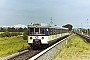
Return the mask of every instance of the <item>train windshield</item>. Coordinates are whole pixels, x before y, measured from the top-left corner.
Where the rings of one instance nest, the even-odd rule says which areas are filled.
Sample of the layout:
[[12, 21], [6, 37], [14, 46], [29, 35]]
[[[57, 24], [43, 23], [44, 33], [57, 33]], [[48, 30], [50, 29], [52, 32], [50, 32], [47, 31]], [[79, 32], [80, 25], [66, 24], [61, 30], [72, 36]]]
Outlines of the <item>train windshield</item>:
[[31, 28], [29, 29], [30, 33], [28, 34], [33, 35], [45, 35], [45, 28]]

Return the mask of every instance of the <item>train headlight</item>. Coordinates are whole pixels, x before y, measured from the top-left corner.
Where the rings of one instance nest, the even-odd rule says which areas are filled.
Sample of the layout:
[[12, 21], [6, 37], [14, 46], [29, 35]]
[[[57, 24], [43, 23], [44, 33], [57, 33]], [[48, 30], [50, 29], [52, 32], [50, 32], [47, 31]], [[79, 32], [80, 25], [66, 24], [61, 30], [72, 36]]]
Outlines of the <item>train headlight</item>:
[[32, 39], [32, 37], [29, 38]]
[[45, 37], [42, 37], [42, 41], [44, 38]]

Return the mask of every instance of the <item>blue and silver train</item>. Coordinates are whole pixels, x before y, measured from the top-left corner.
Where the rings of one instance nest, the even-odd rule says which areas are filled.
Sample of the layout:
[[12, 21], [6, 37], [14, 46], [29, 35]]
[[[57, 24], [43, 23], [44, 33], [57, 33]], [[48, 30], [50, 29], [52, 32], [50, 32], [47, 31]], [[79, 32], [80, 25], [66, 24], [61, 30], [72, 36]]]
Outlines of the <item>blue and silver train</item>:
[[68, 31], [68, 29], [66, 28], [62, 28], [55, 26], [46, 26], [38, 25], [32, 24], [34, 25], [28, 25], [28, 44], [33, 48], [40, 47], [42, 45], [48, 45], [54, 42], [61, 37], [62, 37], [69, 34]]

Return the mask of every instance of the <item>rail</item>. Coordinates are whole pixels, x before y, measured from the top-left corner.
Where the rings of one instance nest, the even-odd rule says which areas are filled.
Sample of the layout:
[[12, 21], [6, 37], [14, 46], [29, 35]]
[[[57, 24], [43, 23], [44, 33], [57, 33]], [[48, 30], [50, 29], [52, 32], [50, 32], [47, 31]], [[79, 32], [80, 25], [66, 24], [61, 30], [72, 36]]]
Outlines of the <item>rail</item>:
[[73, 32], [75, 33], [83, 38], [88, 42], [90, 43], [90, 36], [83, 34], [79, 34], [81, 33]]
[[59, 52], [60, 48], [61, 47], [62, 47], [66, 44], [67, 40], [68, 39], [74, 35], [73, 33], [71, 36], [70, 34], [70, 36], [65, 38], [51, 46], [38, 54], [28, 60], [52, 60], [52, 59], [55, 55], [56, 54]]

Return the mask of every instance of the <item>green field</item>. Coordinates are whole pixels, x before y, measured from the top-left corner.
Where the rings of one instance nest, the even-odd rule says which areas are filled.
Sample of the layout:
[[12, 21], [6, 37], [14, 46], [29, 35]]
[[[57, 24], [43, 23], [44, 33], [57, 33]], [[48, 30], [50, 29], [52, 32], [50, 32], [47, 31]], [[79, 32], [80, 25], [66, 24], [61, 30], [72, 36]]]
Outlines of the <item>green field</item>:
[[59, 53], [52, 59], [55, 60], [90, 60], [90, 43], [86, 42], [85, 40], [80, 37], [75, 35], [76, 36], [74, 36], [70, 39], [68, 41], [67, 45], [61, 49]]
[[0, 34], [4, 33], [5, 32], [0, 32]]
[[28, 45], [27, 40], [23, 40], [23, 38], [19, 36], [16, 36], [12, 37], [8, 37], [0, 38], [0, 57], [4, 57], [10, 55], [19, 51], [20, 50], [27, 48]]

